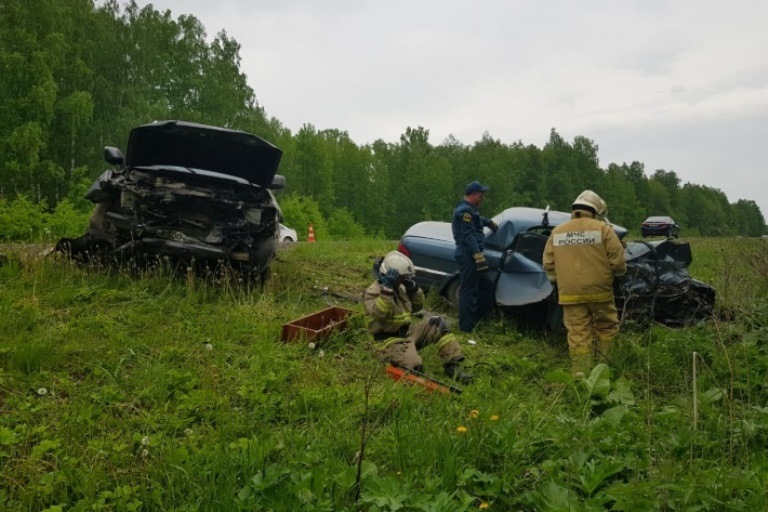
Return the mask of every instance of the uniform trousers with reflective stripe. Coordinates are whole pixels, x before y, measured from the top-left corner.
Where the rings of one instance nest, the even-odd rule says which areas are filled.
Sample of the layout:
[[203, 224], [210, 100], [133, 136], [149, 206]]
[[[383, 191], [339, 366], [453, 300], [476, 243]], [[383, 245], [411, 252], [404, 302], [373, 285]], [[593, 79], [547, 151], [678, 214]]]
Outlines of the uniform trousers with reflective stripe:
[[[375, 344], [380, 357], [384, 360], [396, 365], [411, 369], [420, 369], [423, 364], [422, 358], [419, 352], [422, 348], [432, 344], [436, 345], [439, 356], [443, 364], [456, 361], [462, 361], [464, 357], [457, 339], [450, 331], [445, 331], [445, 322], [432, 321], [428, 317], [416, 323], [410, 325], [406, 335], [402, 337], [395, 335]], [[379, 334], [377, 338], [383, 336]]]
[[474, 257], [462, 254], [455, 257], [459, 267], [459, 327], [462, 332], [472, 332], [476, 324], [493, 310], [494, 299], [494, 283], [490, 276], [488, 271], [479, 272]]
[[580, 372], [587, 374], [592, 368], [596, 360], [603, 361], [607, 358], [610, 351], [612, 341], [619, 331], [619, 320], [614, 300], [599, 302], [562, 305], [563, 311], [563, 321], [568, 333], [569, 352], [571, 357], [574, 372]]

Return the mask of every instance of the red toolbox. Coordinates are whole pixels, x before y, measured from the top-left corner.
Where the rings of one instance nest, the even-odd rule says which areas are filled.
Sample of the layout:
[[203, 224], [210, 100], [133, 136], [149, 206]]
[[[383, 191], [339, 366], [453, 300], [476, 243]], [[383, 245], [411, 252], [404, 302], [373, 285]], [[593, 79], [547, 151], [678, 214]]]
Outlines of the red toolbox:
[[307, 342], [328, 337], [333, 332], [346, 329], [348, 325], [349, 317], [354, 311], [336, 306], [333, 306], [299, 318], [282, 325], [281, 340], [285, 342], [290, 342], [302, 340]]

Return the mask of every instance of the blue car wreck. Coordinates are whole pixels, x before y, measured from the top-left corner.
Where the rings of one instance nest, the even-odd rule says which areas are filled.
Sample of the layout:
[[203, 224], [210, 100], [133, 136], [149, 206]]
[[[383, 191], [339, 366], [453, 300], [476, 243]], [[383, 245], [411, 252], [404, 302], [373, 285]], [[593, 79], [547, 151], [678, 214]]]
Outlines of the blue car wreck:
[[[570, 213], [535, 208], [512, 207], [491, 218], [499, 227], [497, 231], [485, 230], [485, 254], [495, 286], [495, 304], [502, 308], [523, 308], [550, 328], [561, 327], [561, 311], [557, 303], [557, 291], [547, 279], [542, 266], [544, 247], [553, 227], [570, 219]], [[615, 282], [614, 289], [617, 306], [623, 318], [645, 322], [652, 320], [669, 325], [684, 325], [710, 317], [714, 312], [715, 290], [706, 284], [691, 278], [687, 270], [692, 260], [689, 243], [669, 240], [650, 242], [626, 242], [627, 274]], [[416, 272], [416, 280], [423, 289], [436, 291], [457, 307], [459, 293], [458, 266], [454, 259], [454, 244], [450, 222], [425, 221], [411, 226], [403, 235], [398, 245], [398, 250], [412, 259]], [[627, 234], [626, 228], [611, 224], [618, 237], [623, 240]]]

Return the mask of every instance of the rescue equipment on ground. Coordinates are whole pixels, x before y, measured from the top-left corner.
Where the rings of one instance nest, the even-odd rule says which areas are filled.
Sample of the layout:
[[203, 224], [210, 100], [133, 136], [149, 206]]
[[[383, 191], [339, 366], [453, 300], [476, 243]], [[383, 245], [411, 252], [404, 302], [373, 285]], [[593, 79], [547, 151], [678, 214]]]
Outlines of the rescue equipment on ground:
[[349, 318], [354, 311], [336, 306], [332, 306], [316, 312], [293, 320], [283, 325], [281, 333], [281, 341], [288, 342], [299, 341], [310, 342], [323, 339], [329, 337], [332, 333], [346, 329], [348, 325]]
[[437, 391], [444, 394], [461, 394], [463, 390], [450, 384], [444, 383], [420, 372], [415, 370], [399, 367], [390, 364], [386, 366], [386, 372], [394, 381], [403, 381], [412, 384], [418, 385], [429, 391]]

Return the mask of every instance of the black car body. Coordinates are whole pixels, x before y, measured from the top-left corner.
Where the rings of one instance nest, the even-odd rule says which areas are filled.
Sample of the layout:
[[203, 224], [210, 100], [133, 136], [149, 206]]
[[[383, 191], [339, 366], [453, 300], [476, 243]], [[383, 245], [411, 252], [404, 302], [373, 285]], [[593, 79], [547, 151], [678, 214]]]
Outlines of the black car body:
[[642, 237], [665, 236], [668, 238], [678, 238], [679, 236], [680, 229], [676, 222], [669, 216], [650, 216], [641, 225], [641, 233]]
[[[491, 219], [500, 227], [495, 233], [485, 228], [485, 254], [495, 286], [495, 301], [498, 306], [508, 308], [524, 307], [536, 311], [543, 322], [553, 327], [559, 327], [561, 312], [556, 299], [556, 290], [548, 280], [542, 266], [544, 247], [553, 227], [571, 218], [569, 213], [530, 208], [509, 208]], [[626, 253], [628, 264], [627, 276], [616, 281], [615, 292], [617, 305], [626, 317], [651, 318], [668, 324], [681, 323], [711, 315], [714, 304], [714, 289], [690, 278], [686, 269], [692, 260], [689, 245], [663, 240], [649, 243], [641, 242], [627, 242]], [[415, 265], [417, 283], [426, 290], [435, 290], [453, 304], [458, 305], [459, 284], [458, 265], [454, 259], [455, 244], [452, 235], [450, 222], [420, 222], [410, 227], [401, 238], [398, 250], [410, 257]], [[611, 225], [621, 240], [626, 236], [627, 230], [623, 227]], [[678, 306], [690, 298], [690, 309], [678, 310]]]
[[200, 268], [229, 264], [266, 279], [270, 262], [275, 255], [280, 209], [270, 189], [283, 188], [285, 178], [276, 173], [283, 152], [270, 143], [252, 134], [218, 127], [180, 121], [163, 121], [136, 127], [130, 133], [125, 158], [117, 148], [105, 147], [105, 159], [118, 169], [104, 171], [85, 196], [96, 204], [88, 230], [81, 238], [61, 240], [56, 248], [81, 259], [114, 261], [118, 262], [143, 260], [160, 257], [175, 261], [192, 261]]

